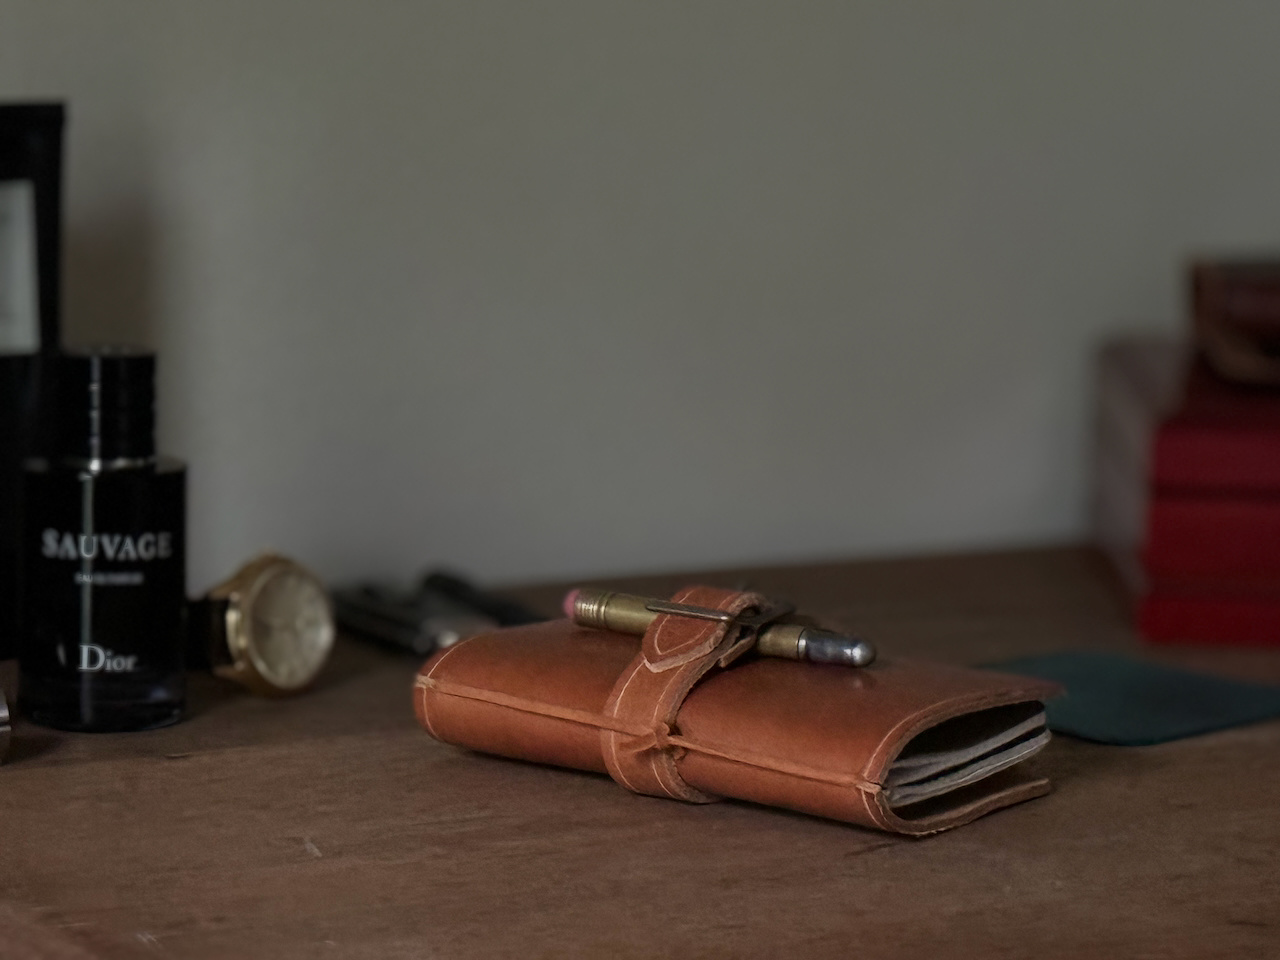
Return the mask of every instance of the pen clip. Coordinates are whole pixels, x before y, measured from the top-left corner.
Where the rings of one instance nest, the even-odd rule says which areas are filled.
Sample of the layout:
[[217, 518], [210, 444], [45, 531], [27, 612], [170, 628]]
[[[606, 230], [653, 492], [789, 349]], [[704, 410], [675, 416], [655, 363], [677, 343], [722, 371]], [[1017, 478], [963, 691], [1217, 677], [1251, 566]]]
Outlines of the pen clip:
[[652, 612], [727, 623], [738, 619], [737, 615], [727, 611], [657, 599], [646, 601], [645, 608]]
[[773, 602], [759, 609], [749, 609], [736, 615], [727, 611], [657, 599], [652, 599], [645, 604], [646, 609], [651, 612], [706, 620], [726, 624], [737, 628], [736, 639], [719, 659], [720, 666], [725, 667], [756, 645], [758, 637], [765, 626], [795, 611], [794, 604]]
[[768, 606], [758, 610], [750, 610], [737, 614], [712, 608], [698, 606], [657, 599], [646, 601], [645, 608], [652, 612], [708, 620], [723, 623], [733, 623], [753, 631], [795, 611], [794, 604], [773, 602]]

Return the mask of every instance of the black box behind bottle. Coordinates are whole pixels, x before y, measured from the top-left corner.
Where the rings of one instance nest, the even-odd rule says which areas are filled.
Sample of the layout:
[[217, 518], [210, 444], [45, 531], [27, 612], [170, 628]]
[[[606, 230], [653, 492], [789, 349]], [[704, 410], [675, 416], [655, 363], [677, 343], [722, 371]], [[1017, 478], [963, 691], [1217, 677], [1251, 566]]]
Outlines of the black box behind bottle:
[[16, 656], [19, 621], [21, 561], [22, 465], [26, 458], [39, 450], [41, 408], [38, 357], [56, 354], [60, 347], [61, 202], [63, 105], [56, 103], [0, 104], [0, 661]]

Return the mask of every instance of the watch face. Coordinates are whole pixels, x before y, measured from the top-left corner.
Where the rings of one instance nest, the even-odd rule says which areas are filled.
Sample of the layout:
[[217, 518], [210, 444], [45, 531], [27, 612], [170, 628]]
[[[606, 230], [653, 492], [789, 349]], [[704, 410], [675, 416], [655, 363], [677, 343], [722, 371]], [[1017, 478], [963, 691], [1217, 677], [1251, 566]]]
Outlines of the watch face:
[[301, 689], [313, 680], [326, 662], [334, 643], [335, 629], [328, 597], [323, 587], [313, 576], [289, 562], [283, 561], [264, 572], [248, 602], [249, 653], [258, 672], [267, 683], [281, 691]]

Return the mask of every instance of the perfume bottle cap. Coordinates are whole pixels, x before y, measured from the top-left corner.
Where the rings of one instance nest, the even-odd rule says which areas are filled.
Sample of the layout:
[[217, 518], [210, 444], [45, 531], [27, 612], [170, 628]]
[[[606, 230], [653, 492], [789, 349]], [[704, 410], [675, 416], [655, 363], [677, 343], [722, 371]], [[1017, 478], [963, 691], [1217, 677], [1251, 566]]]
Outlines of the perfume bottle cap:
[[155, 379], [156, 359], [153, 353], [128, 347], [110, 346], [62, 354], [53, 359], [55, 403], [53, 455], [58, 458], [102, 464], [153, 459], [155, 455]]

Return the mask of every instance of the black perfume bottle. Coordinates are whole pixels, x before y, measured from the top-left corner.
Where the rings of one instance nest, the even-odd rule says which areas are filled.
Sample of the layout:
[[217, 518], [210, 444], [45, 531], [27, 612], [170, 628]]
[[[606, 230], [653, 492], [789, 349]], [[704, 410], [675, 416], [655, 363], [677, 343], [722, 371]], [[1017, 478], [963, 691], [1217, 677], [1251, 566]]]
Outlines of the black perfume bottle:
[[146, 729], [179, 721], [184, 703], [185, 527], [185, 465], [155, 456], [155, 356], [120, 348], [53, 357], [41, 367], [52, 376], [50, 456], [26, 463], [24, 491], [22, 614], [20, 633], [20, 704], [24, 714], [37, 723], [70, 730], [107, 731]]

